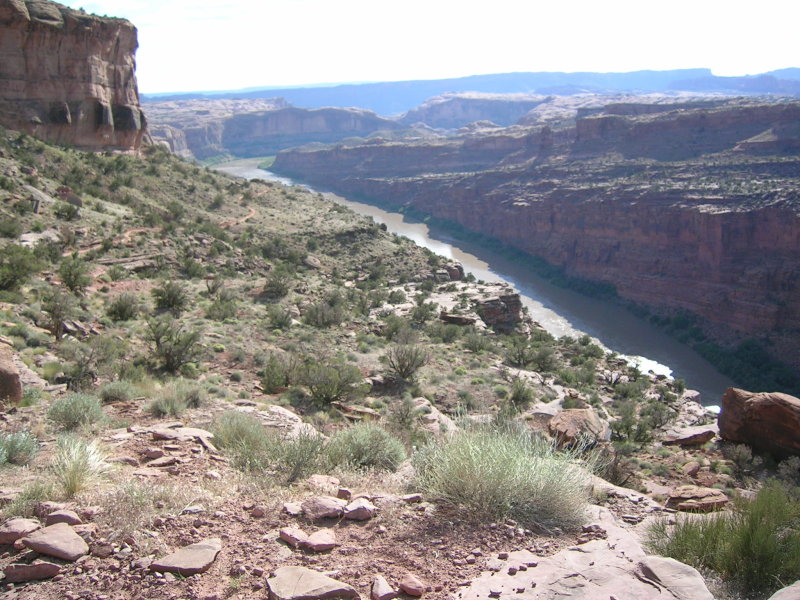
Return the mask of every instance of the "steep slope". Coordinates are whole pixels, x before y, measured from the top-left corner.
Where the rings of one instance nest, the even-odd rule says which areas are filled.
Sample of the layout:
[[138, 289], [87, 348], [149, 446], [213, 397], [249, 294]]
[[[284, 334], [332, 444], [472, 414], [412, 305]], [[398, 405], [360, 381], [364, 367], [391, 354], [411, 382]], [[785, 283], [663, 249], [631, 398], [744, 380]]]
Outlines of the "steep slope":
[[140, 108], [135, 72], [134, 54], [137, 47], [137, 31], [127, 20], [95, 17], [45, 0], [0, 0], [0, 82], [0, 123], [47, 140], [87, 149], [109, 149], [132, 150], [139, 148], [146, 129], [146, 121]]
[[[579, 119], [575, 128], [554, 132], [547, 128], [511, 129], [519, 143], [493, 155], [485, 153], [484, 168], [477, 173], [465, 147], [500, 139], [501, 132], [452, 139], [435, 153], [430, 145], [405, 146], [390, 144], [280, 154], [273, 168], [351, 194], [358, 194], [395, 207], [407, 206], [500, 240], [584, 278], [614, 286], [620, 296], [665, 312], [684, 311], [699, 316], [720, 340], [730, 334], [771, 340], [772, 351], [785, 360], [800, 346], [800, 179], [800, 159], [792, 151], [797, 140], [793, 132], [800, 110], [798, 103], [753, 104], [733, 102], [719, 108], [678, 110], [653, 114], [627, 106], [624, 117], [615, 106], [609, 112]], [[462, 157], [446, 170], [436, 170], [444, 155]], [[395, 176], [388, 173], [392, 157], [396, 160]]]

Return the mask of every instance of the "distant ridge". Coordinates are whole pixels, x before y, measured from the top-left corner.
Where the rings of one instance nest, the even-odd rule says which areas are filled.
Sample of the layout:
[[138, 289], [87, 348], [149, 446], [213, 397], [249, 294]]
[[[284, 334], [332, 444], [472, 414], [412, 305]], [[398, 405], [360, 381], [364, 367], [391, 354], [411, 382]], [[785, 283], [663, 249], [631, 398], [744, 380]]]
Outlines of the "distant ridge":
[[746, 94], [773, 94], [800, 96], [800, 69], [794, 68], [783, 69], [764, 74], [742, 77], [721, 77], [713, 75], [710, 69], [698, 68], [661, 71], [646, 70], [623, 73], [564, 72], [526, 72], [480, 75], [448, 79], [348, 84], [308, 87], [267, 88], [220, 92], [203, 92], [163, 95], [143, 96], [143, 101], [162, 101], [178, 99], [219, 98], [250, 98], [281, 97], [298, 107], [356, 107], [365, 108], [386, 116], [399, 115], [421, 104], [428, 98], [450, 92], [524, 93], [570, 95], [581, 93], [596, 93], [673, 92], [680, 91]]

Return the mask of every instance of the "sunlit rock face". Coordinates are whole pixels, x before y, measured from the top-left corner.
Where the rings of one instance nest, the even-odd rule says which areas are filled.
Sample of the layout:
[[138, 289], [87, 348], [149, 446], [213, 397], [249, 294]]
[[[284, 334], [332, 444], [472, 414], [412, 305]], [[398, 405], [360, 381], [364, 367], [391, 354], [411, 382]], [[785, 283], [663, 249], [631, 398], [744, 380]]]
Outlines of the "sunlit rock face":
[[92, 150], [137, 150], [146, 132], [146, 121], [139, 104], [134, 55], [138, 45], [136, 28], [126, 20], [93, 16], [44, 0], [0, 0], [0, 124], [54, 142]]

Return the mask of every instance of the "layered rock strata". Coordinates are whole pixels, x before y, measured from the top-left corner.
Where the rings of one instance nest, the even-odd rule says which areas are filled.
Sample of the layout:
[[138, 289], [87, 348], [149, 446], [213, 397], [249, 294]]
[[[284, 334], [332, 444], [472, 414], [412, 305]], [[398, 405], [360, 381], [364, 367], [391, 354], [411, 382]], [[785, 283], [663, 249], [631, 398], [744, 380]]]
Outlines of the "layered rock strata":
[[748, 154], [745, 147], [780, 136], [784, 149], [792, 149], [792, 124], [800, 120], [800, 103], [749, 104], [732, 102], [726, 106], [641, 114], [633, 107], [578, 119], [576, 128], [512, 128], [478, 136], [462, 136], [432, 143], [367, 145], [280, 153], [272, 169], [350, 194], [370, 198], [392, 207], [407, 206], [497, 239], [563, 268], [567, 273], [613, 286], [621, 297], [665, 311], [689, 311], [729, 335], [769, 337], [790, 358], [790, 349], [800, 349], [800, 207], [796, 177], [800, 169], [800, 158], [789, 151], [768, 156]]
[[54, 142], [86, 149], [137, 150], [146, 132], [146, 121], [139, 104], [134, 55], [138, 44], [136, 28], [126, 20], [93, 16], [44, 0], [0, 0], [0, 124]]

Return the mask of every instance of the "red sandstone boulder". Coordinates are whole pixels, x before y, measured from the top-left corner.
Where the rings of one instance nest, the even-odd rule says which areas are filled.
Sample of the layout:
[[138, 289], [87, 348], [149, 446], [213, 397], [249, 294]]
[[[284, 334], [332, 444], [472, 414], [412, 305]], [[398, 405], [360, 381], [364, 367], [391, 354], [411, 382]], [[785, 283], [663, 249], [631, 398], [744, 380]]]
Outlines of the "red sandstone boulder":
[[720, 435], [724, 440], [746, 444], [756, 449], [769, 452], [779, 456], [800, 455], [800, 399], [783, 393], [754, 393], [730, 387], [723, 396], [721, 410], [718, 419]]
[[557, 443], [560, 447], [578, 442], [594, 443], [610, 439], [610, 429], [608, 423], [602, 420], [592, 408], [583, 409], [567, 409], [558, 413], [549, 421], [548, 428], [551, 435], [555, 438]]

